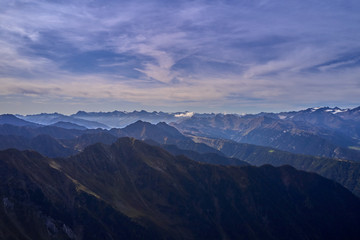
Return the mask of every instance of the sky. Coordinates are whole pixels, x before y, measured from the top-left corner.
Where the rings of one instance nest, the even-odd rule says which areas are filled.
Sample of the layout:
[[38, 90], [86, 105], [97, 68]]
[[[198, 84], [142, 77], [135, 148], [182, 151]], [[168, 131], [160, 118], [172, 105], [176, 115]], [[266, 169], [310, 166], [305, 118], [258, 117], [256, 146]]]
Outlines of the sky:
[[10, 113], [27, 114], [45, 112], [73, 113], [79, 110], [92, 111], [134, 110], [163, 111], [173, 112], [180, 111], [236, 113], [276, 112], [322, 106], [357, 107], [360, 101], [360, 0], [328, 0], [324, 1], [304, 0], [243, 0], [229, 1], [171, 0], [124, 1], [106, 0], [0, 0], [0, 113]]

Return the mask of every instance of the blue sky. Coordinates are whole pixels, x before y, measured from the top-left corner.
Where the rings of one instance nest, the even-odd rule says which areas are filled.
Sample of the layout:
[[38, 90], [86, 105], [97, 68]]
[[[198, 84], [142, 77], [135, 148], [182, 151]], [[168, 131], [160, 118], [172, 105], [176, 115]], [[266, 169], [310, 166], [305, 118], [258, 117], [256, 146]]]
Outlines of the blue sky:
[[325, 1], [295, 0], [282, 1], [278, 0], [198, 1], [122, 1], [102, 0], [56, 1], [28, 0], [24, 1], [0, 0], [0, 109], [2, 113], [22, 113], [55, 112], [72, 113], [78, 110], [97, 111], [128, 110], [146, 110], [249, 113], [250, 112], [290, 110], [316, 106], [354, 107], [360, 105], [360, 1], [329, 0]]

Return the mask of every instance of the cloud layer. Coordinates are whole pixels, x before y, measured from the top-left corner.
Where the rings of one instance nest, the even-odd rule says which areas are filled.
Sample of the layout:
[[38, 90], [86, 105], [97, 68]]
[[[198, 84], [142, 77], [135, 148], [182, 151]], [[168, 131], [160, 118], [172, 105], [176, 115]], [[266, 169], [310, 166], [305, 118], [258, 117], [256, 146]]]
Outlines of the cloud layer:
[[81, 109], [96, 111], [113, 108], [128, 110], [132, 108], [144, 108], [150, 110], [179, 110], [227, 112], [248, 112], [280, 110], [318, 105], [356, 106], [360, 100], [360, 14], [360, 3], [356, 1], [343, 1], [331, 0], [321, 3], [308, 0], [298, 1], [249, 1], [123, 1], [20, 1], [2, 0], [0, 12], [0, 105], [3, 112], [15, 111], [22, 113], [55, 107], [54, 111], [72, 112]]

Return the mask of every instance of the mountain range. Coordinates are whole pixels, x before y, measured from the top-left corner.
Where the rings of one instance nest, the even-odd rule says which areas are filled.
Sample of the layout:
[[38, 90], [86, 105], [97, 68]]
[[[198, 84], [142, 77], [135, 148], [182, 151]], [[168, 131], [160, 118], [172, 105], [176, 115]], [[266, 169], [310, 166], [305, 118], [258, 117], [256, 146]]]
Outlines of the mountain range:
[[152, 124], [142, 121], [138, 121], [122, 129], [113, 129], [107, 130], [103, 129], [71, 130], [52, 126], [38, 127], [36, 128], [24, 126], [0, 125], [0, 149], [15, 148], [22, 150], [29, 149], [37, 151], [46, 156], [53, 157], [66, 157], [80, 152], [89, 145], [99, 142], [109, 144], [114, 142], [120, 137], [133, 137], [137, 139], [144, 140], [149, 144], [161, 147], [175, 155], [184, 155], [194, 160], [202, 162], [224, 165], [245, 165], [249, 164], [259, 166], [265, 164], [271, 164], [275, 166], [290, 165], [298, 169], [317, 173], [321, 175], [337, 181], [360, 197], [360, 175], [359, 173], [360, 163], [355, 161], [343, 160], [290, 153], [278, 149], [237, 142], [229, 140], [216, 139], [203, 137], [187, 137], [182, 134], [176, 129], [164, 123]]
[[[38, 124], [47, 125], [56, 124], [59, 122], [64, 122], [71, 123], [85, 127], [89, 129], [98, 128], [108, 129], [113, 128], [122, 128], [139, 120], [145, 121], [151, 123], [156, 124], [160, 122], [165, 122], [167, 123], [180, 121], [194, 115], [194, 112], [177, 112], [173, 113], [159, 112], [148, 112], [143, 110], [141, 111], [126, 112], [124, 111], [102, 112], [91, 112], [79, 111], [76, 113], [68, 116], [58, 113], [45, 113], [29, 115], [16, 115], [17, 118], [30, 122]], [[1, 118], [0, 121], [1, 124]]]
[[227, 114], [218, 114], [204, 117], [200, 116], [195, 116], [177, 123], [171, 124], [184, 133], [188, 135], [232, 140], [243, 143], [247, 143], [271, 147], [290, 152], [325, 157], [344, 159], [358, 161], [360, 160], [359, 144], [360, 122], [358, 115], [360, 115], [360, 109], [343, 110], [326, 108], [316, 108], [295, 112], [281, 113], [277, 114], [271, 113], [263, 113], [243, 116]]
[[[139, 120], [155, 124], [162, 122], [173, 125], [184, 134], [204, 137], [230, 139], [239, 142], [271, 147], [290, 152], [318, 156], [351, 160], [357, 161], [360, 157], [359, 153], [360, 145], [360, 107], [349, 109], [318, 107], [303, 110], [277, 113], [266, 113], [239, 115], [235, 114], [202, 114], [190, 112], [181, 112], [173, 113], [140, 111], [126, 112], [122, 111], [104, 112], [88, 112], [80, 111], [75, 114], [68, 116], [57, 113], [50, 114], [16, 115], [19, 120], [24, 120], [31, 124], [53, 125], [58, 126], [67, 124], [66, 128], [80, 129], [85, 128], [91, 129], [100, 128], [104, 129], [123, 128]], [[24, 123], [17, 123], [18, 126], [24, 126]], [[0, 119], [0, 123], [9, 123]]]
[[296, 170], [288, 166], [276, 168], [268, 165], [259, 168], [250, 166], [236, 167], [214, 165], [198, 163], [185, 157], [175, 157], [161, 148], [130, 138], [121, 138], [111, 145], [97, 144], [89, 146], [81, 153], [68, 158], [49, 159], [31, 151], [8, 150], [0, 152], [0, 190], [3, 206], [0, 210], [0, 239], [189, 239], [357, 239], [360, 233], [360, 200], [340, 185], [317, 175]]
[[0, 210], [0, 239], [216, 239], [357, 239], [359, 232], [360, 162], [359, 139], [360, 108], [344, 109], [326, 107], [279, 113], [263, 113], [246, 115], [148, 112], [144, 111], [99, 113], [79, 112], [70, 116], [59, 114], [38, 114], [26, 116], [6, 114], [0, 116], [0, 154], [0, 194], [3, 206]]

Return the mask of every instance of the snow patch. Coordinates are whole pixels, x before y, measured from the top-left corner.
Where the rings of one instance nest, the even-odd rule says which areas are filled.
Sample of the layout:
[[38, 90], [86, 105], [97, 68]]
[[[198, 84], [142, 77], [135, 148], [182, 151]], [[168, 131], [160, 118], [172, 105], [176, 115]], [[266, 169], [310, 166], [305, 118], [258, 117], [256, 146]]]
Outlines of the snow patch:
[[317, 110], [321, 108], [319, 107], [313, 107], [315, 108], [311, 108], [311, 112], [315, 112]]
[[337, 109], [333, 111], [333, 114], [337, 114], [340, 113], [348, 111], [346, 110]]

